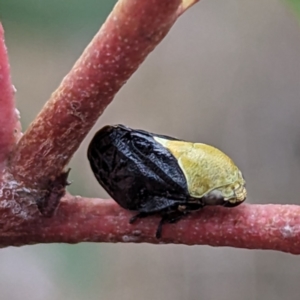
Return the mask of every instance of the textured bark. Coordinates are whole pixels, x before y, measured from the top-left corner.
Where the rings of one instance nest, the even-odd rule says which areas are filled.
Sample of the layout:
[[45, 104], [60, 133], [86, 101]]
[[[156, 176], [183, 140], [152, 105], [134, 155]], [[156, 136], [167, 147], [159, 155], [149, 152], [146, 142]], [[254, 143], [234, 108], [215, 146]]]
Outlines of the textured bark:
[[52, 176], [56, 177], [60, 174], [91, 128], [115, 95], [147, 56], [164, 37], [176, 20], [178, 8], [181, 4], [180, 0], [151, 0], [146, 1], [134, 0], [120, 0], [104, 24], [59, 87], [52, 95], [50, 99], [19, 142], [11, 162], [12, 172], [16, 179], [26, 182], [33, 187], [46, 185], [48, 178]]
[[[0, 163], [2, 176], [0, 182], [0, 247], [56, 242], [77, 243], [86, 241], [95, 242], [124, 242], [164, 244], [169, 243], [193, 245], [229, 246], [252, 249], [272, 249], [296, 254], [300, 254], [300, 207], [292, 205], [250, 205], [244, 204], [235, 208], [207, 207], [184, 218], [177, 223], [163, 225], [162, 239], [156, 240], [155, 235], [160, 216], [147, 217], [130, 226], [128, 222], [133, 213], [120, 208], [113, 200], [91, 199], [68, 195], [64, 196], [68, 173], [64, 169], [85, 136], [117, 92], [146, 57], [164, 37], [178, 17], [197, 0], [120, 0], [105, 23], [69, 73], [13, 150], [20, 135], [20, 128], [14, 106], [14, 100], [2, 27], [0, 27]], [[4, 168], [8, 161], [8, 167]]]
[[[156, 240], [155, 234], [159, 220], [159, 216], [148, 217], [140, 220], [133, 224], [129, 224], [129, 220], [134, 214], [119, 207], [113, 200], [91, 199], [67, 195], [61, 202], [54, 218], [39, 217], [37, 210], [35, 217], [25, 221], [16, 227], [15, 223], [10, 226], [1, 227], [0, 232], [1, 246], [43, 243], [53, 243], [61, 242], [65, 243], [94, 242], [108, 242], [112, 243], [121, 242], [164, 244], [171, 243], [175, 244], [196, 245], [225, 246], [252, 249], [266, 249], [277, 250], [294, 254], [300, 254], [300, 207], [293, 205], [254, 205], [244, 204], [235, 208], [207, 207], [186, 217], [174, 224], [167, 224], [163, 225], [162, 239]], [[33, 210], [27, 215], [34, 216]]]
[[0, 171], [5, 166], [5, 162], [13, 148], [20, 136], [20, 132], [21, 128], [20, 124], [18, 120], [18, 112], [15, 108], [14, 93], [14, 88], [11, 82], [10, 71], [8, 60], [7, 50], [5, 45], [4, 36], [4, 31], [0, 23]]

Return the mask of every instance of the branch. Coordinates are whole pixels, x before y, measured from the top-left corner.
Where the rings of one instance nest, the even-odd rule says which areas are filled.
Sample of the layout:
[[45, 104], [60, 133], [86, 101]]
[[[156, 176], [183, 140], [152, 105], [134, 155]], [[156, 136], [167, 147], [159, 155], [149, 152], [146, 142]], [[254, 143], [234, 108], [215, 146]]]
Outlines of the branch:
[[32, 123], [19, 143], [11, 161], [12, 173], [16, 179], [23, 181], [32, 186], [40, 186], [44, 187], [51, 176], [56, 177], [60, 174], [91, 128], [118, 91], [149, 54], [168, 32], [176, 20], [178, 8], [181, 4], [180, 0], [151, 0], [146, 1], [132, 0], [121, 0], [117, 4], [105, 23], [76, 63], [71, 71], [64, 79], [33, 123]]
[[[0, 179], [0, 246], [16, 246], [40, 243], [52, 243], [56, 242], [77, 243], [86, 241], [99, 242], [171, 243], [193, 245], [228, 246], [252, 249], [271, 249], [300, 255], [300, 207], [292, 205], [242, 205], [236, 208], [208, 207], [198, 211], [174, 224], [164, 224], [161, 241], [154, 238], [159, 220], [159, 215], [139, 220], [132, 226], [128, 222], [133, 213], [124, 210], [112, 200], [90, 199], [67, 195], [62, 199], [67, 183], [67, 172], [62, 172], [65, 167], [85, 136], [117, 92], [146, 57], [163, 38], [180, 15], [198, 0], [120, 0], [104, 25], [48, 102], [17, 145], [10, 159], [10, 168], [7, 168]], [[0, 126], [7, 129], [0, 131], [0, 165], [7, 158], [15, 142], [12, 133], [17, 121], [14, 108], [13, 91], [10, 81], [8, 60], [3, 40], [3, 31], [1, 26], [0, 31]]]
[[121, 208], [112, 200], [91, 199], [78, 197], [67, 196], [62, 200], [55, 217], [51, 219], [40, 217], [22, 224], [16, 228], [16, 224], [10, 228], [0, 229], [0, 239], [3, 246], [42, 243], [78, 243], [83, 241], [90, 242], [122, 242], [164, 244], [169, 243], [191, 245], [227, 246], [251, 249], [266, 249], [277, 250], [294, 254], [300, 254], [300, 207], [293, 205], [254, 205], [244, 204], [236, 208], [210, 207], [205, 208], [186, 217], [174, 224], [164, 224], [162, 239], [156, 240], [155, 234], [159, 220], [158, 216], [149, 217], [142, 219], [131, 225], [127, 222], [133, 214]]
[[178, 17], [185, 12], [185, 11], [198, 2], [200, 1], [198, 0], [182, 0], [182, 1], [179, 7], [178, 8], [177, 13], [177, 17]]
[[4, 31], [2, 26], [0, 23], [0, 92], [0, 157], [0, 171], [5, 166], [5, 162], [17, 141], [20, 137], [21, 127], [20, 123], [18, 120], [18, 113], [15, 108], [14, 95], [14, 88], [11, 83], [9, 62], [8, 61], [7, 50], [5, 46], [4, 35]]

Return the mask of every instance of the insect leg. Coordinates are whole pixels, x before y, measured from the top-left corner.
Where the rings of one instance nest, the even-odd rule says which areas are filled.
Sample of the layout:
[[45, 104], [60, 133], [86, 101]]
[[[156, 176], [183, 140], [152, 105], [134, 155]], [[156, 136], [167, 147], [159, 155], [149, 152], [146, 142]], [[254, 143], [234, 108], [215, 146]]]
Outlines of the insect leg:
[[132, 224], [136, 221], [141, 218], [144, 218], [152, 214], [150, 213], [141, 212], [137, 214], [130, 218], [129, 223]]
[[175, 223], [181, 219], [184, 216], [188, 214], [188, 212], [184, 211], [175, 211], [177, 212], [168, 213], [163, 215], [162, 218], [159, 223], [158, 226], [156, 233], [156, 238], [159, 239], [161, 238], [162, 232], [162, 228], [163, 224], [168, 223]]

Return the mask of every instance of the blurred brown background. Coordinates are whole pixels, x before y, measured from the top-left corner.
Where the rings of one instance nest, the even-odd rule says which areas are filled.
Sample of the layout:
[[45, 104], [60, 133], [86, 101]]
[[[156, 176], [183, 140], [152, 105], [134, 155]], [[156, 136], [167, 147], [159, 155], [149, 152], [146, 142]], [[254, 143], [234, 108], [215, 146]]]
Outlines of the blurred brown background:
[[[254, 203], [299, 203], [300, 169], [300, 133], [299, 126], [300, 104], [300, 26], [292, 10], [285, 2], [265, 0], [240, 1], [203, 0], [182, 16], [165, 39], [129, 81], [102, 116], [73, 159], [71, 177], [73, 183], [70, 189], [73, 194], [92, 196], [106, 196], [95, 180], [89, 168], [86, 153], [88, 143], [95, 131], [105, 124], [123, 123], [132, 127], [215, 145], [230, 155], [242, 170], [246, 177], [249, 196], [248, 201]], [[163, 299], [167, 300], [196, 299], [264, 300], [299, 299], [300, 259], [296, 256], [277, 252], [205, 247], [104, 244], [82, 244], [78, 245], [40, 245], [0, 250], [0, 299], [52, 299], [117, 299]], [[0, 0], [0, 17], [4, 25], [12, 70], [13, 81], [17, 89], [17, 104], [22, 116], [23, 128], [27, 127], [66, 74], [112, 8], [115, 1], [77, 0], [63, 2], [56, 0]]]

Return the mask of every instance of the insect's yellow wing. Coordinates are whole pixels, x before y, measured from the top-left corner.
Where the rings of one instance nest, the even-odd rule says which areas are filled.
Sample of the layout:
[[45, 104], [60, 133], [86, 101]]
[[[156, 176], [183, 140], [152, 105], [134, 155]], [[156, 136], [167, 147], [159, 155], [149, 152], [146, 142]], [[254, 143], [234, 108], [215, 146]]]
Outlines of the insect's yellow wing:
[[[229, 157], [221, 151], [214, 147], [200, 143], [193, 143], [174, 140], [169, 140], [161, 138], [155, 137], [155, 140], [160, 143], [172, 153], [176, 158], [186, 178], [189, 192], [192, 197], [198, 198], [202, 197], [211, 191], [218, 188], [228, 186], [231, 191], [227, 192], [232, 193], [232, 189], [236, 189], [236, 183], [243, 185], [244, 183], [239, 170], [237, 167]], [[235, 185], [231, 189], [231, 184]]]

